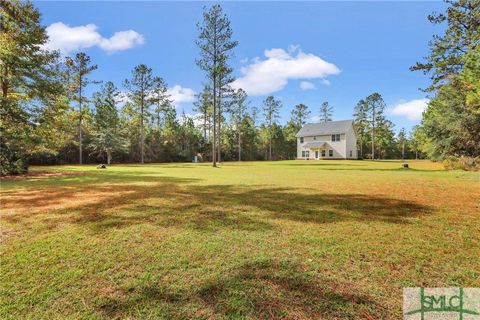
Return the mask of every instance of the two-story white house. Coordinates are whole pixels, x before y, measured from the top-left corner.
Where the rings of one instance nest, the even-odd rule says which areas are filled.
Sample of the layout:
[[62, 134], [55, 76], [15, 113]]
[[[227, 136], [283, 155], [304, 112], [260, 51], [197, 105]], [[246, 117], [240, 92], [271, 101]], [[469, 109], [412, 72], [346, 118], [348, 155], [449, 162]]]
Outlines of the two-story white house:
[[355, 131], [353, 125], [353, 120], [344, 120], [340, 121], [332, 121], [321, 123], [317, 123], [305, 124], [297, 134], [297, 159], [357, 159], [357, 143]]

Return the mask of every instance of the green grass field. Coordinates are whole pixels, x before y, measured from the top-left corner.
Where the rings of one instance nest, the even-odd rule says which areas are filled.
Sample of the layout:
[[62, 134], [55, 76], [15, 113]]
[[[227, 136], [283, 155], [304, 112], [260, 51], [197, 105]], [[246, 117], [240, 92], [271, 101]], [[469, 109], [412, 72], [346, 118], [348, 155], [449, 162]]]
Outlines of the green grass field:
[[148, 319], [390, 319], [401, 317], [402, 287], [417, 286], [429, 287], [446, 286], [480, 287], [480, 174], [459, 171], [444, 171], [441, 165], [425, 161], [409, 161], [411, 169], [400, 169], [400, 161], [285, 161], [275, 162], [227, 163], [216, 169], [203, 164], [114, 165], [105, 170], [97, 170], [94, 165], [33, 168], [33, 174], [27, 177], [3, 180], [1, 190], [1, 301], [0, 318], [63, 319], [98, 319], [115, 318]]

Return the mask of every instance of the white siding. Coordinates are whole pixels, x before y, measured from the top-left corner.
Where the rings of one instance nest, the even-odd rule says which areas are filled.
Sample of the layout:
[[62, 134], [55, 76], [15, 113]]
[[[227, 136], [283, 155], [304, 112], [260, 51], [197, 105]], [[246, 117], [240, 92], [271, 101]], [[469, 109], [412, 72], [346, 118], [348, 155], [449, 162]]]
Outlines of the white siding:
[[[356, 159], [358, 158], [357, 153], [357, 146], [356, 135], [353, 127], [350, 127], [350, 129], [346, 134], [347, 138], [346, 139], [346, 158], [351, 159]], [[350, 158], [350, 151], [352, 151], [352, 155]]]

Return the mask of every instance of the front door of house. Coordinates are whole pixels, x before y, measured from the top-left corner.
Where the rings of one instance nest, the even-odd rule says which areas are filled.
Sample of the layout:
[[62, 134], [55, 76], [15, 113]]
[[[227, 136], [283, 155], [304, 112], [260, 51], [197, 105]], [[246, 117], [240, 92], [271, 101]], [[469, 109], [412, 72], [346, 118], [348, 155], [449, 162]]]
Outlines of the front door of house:
[[319, 151], [317, 151], [319, 150], [315, 151], [315, 158], [318, 159], [319, 157]]

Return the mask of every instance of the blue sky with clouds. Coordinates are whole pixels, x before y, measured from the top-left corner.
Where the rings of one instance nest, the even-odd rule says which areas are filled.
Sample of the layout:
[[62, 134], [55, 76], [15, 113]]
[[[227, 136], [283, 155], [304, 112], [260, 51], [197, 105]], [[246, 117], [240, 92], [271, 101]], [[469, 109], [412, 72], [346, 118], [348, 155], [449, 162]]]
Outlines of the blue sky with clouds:
[[[428, 77], [419, 72], [409, 72], [409, 67], [428, 53], [428, 42], [434, 33], [441, 33], [442, 27], [431, 25], [426, 18], [432, 11], [442, 11], [446, 6], [440, 1], [416, 2], [370, 1], [369, 2], [223, 2], [222, 7], [230, 18], [235, 38], [239, 43], [232, 62], [237, 80], [234, 85], [243, 87], [249, 94], [252, 105], [260, 106], [265, 97], [272, 94], [283, 102], [282, 123], [289, 118], [292, 107], [299, 102], [309, 106], [313, 116], [317, 115], [320, 104], [327, 100], [334, 108], [334, 120], [351, 119], [354, 106], [358, 100], [376, 91], [382, 94], [388, 106], [388, 116], [396, 125], [397, 130], [403, 127], [409, 128], [419, 122], [419, 117], [426, 102], [426, 95], [418, 89], [428, 86]], [[147, 64], [168, 83], [178, 111], [193, 114], [192, 105], [193, 94], [201, 90], [204, 75], [194, 63], [199, 54], [194, 42], [198, 33], [196, 25], [201, 19], [203, 6], [213, 4], [202, 2], [42, 2], [36, 2], [43, 15], [43, 21], [51, 37], [49, 47], [62, 50], [65, 55], [84, 50], [100, 68], [91, 75], [95, 79], [114, 82], [120, 89], [123, 80], [129, 76], [133, 67], [141, 62]]]

